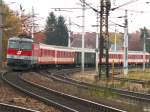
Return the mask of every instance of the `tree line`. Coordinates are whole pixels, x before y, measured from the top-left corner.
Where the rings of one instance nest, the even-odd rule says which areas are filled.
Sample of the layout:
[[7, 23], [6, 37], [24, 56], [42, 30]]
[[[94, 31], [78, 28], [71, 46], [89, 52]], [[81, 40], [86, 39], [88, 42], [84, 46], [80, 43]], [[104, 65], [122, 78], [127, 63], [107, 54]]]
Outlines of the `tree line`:
[[65, 22], [65, 20], [63, 16], [59, 16], [58, 19], [52, 11], [47, 18], [45, 30], [45, 37], [46, 35], [45, 43], [51, 45], [67, 46], [68, 44], [68, 39], [69, 35], [68, 34], [68, 30], [67, 26]]

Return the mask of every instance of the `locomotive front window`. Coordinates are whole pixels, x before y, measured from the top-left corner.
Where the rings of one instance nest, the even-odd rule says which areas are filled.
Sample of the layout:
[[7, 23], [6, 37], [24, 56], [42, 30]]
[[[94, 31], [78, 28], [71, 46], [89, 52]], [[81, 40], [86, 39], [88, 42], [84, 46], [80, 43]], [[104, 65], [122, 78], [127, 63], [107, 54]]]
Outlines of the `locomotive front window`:
[[30, 42], [20, 42], [20, 49], [31, 50], [32, 48], [32, 43]]
[[9, 41], [8, 47], [10, 48], [17, 49], [18, 48], [19, 50], [19, 42], [17, 41]]

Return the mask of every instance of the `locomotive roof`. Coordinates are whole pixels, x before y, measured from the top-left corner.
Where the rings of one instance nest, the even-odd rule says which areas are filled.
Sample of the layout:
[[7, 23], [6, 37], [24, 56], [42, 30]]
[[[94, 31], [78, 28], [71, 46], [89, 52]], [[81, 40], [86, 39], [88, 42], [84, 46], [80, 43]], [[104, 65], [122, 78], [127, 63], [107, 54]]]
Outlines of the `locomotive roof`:
[[33, 42], [33, 40], [32, 39], [24, 38], [14, 37], [13, 37], [9, 38], [9, 41], [12, 41], [10, 40], [15, 41], [22, 41]]

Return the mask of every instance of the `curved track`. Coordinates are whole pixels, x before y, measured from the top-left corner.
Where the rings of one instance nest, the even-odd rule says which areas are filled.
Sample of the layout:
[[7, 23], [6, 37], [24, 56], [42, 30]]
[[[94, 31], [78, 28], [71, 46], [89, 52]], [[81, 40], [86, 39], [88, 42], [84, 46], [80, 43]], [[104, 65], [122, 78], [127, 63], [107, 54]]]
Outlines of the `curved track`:
[[145, 84], [150, 84], [150, 81], [146, 80], [148, 81], [144, 80], [133, 79], [125, 78], [121, 78], [116, 76], [115, 75], [114, 80], [124, 81], [134, 83], [143, 84], [147, 85]]
[[129, 91], [121, 89], [112, 88], [108, 87], [95, 85], [80, 81], [76, 80], [73, 79], [68, 77], [69, 72], [71, 74], [74, 70], [73, 71], [71, 70], [69, 71], [65, 71], [53, 73], [53, 74], [49, 72], [50, 75], [48, 77], [55, 79], [53, 80], [61, 81], [61, 82], [70, 84], [85, 88], [89, 89], [93, 88], [94, 89], [100, 90], [98, 89], [102, 90], [103, 89], [107, 90], [106, 89], [114, 93], [126, 98], [132, 99], [138, 101], [148, 102], [149, 104], [150, 100], [150, 94], [146, 94], [137, 92]]
[[22, 107], [12, 105], [1, 103], [0, 104], [0, 112], [40, 112], [38, 111], [37, 111], [29, 109]]
[[50, 105], [53, 105], [61, 110], [65, 111], [66, 112], [126, 112], [124, 111], [107, 106], [100, 104], [96, 103], [86, 100], [69, 95], [52, 90], [30, 82], [23, 80], [20, 78], [21, 74], [22, 73], [18, 73], [14, 72], [12, 73], [8, 73], [4, 75], [3, 74], [3, 79], [8, 83], [15, 87], [16, 88], [26, 93], [43, 101]]

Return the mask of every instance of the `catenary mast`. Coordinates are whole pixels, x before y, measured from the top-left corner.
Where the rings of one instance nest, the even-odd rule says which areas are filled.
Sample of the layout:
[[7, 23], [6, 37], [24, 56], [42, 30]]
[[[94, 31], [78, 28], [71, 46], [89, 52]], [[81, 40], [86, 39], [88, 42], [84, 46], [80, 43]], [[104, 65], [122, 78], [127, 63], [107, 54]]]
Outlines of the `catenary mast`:
[[100, 54], [100, 58], [99, 62], [100, 60], [99, 69], [99, 79], [101, 76], [103, 67], [101, 63], [102, 63], [102, 58], [104, 58], [104, 60], [103, 60], [106, 66], [106, 76], [108, 79], [109, 75], [109, 41], [108, 26], [108, 19], [110, 8], [111, 5], [110, 0], [100, 0], [100, 39], [98, 40], [100, 40], [99, 44], [100, 42], [99, 47]]

